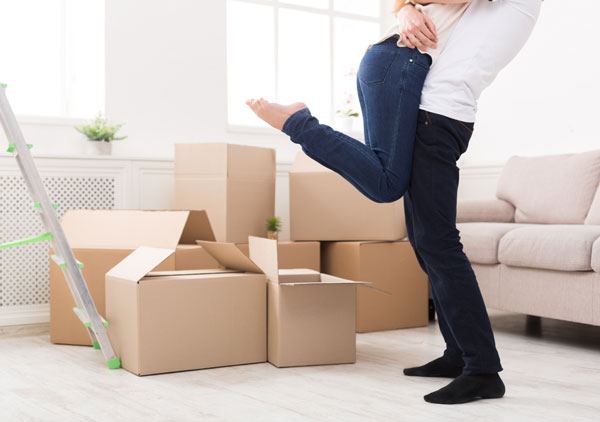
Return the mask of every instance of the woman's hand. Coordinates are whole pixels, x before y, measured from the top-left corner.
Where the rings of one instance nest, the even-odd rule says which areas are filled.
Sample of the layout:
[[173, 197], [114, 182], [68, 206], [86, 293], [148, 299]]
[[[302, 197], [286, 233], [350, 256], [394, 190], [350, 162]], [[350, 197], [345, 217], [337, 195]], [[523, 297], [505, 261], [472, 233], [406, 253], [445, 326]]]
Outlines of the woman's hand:
[[409, 48], [413, 48], [417, 47], [420, 51], [425, 51], [429, 48], [437, 48], [437, 35], [435, 26], [431, 19], [416, 9], [413, 5], [408, 4], [399, 11], [397, 18], [401, 40], [404, 45]]

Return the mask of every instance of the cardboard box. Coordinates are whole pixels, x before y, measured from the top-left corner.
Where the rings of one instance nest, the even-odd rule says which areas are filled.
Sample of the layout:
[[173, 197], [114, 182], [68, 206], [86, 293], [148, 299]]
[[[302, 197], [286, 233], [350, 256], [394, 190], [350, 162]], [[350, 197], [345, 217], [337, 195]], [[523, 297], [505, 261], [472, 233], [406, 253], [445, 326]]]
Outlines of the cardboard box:
[[[316, 271], [320, 271], [320, 242], [314, 242], [308, 241], [304, 242], [282, 241], [278, 241], [277, 256], [279, 267], [281, 269], [293, 269], [298, 268], [311, 269]], [[238, 248], [247, 256], [249, 256], [249, 250], [247, 242], [246, 244], [237, 244]]]
[[[205, 211], [153, 211], [131, 210], [67, 210], [62, 221], [63, 229], [77, 259], [84, 264], [82, 271], [85, 280], [99, 313], [105, 317], [105, 273], [141, 245], [175, 249], [175, 253], [161, 264], [161, 269], [175, 269], [218, 268], [219, 264], [196, 243], [196, 239], [215, 240]], [[50, 259], [50, 340], [54, 343], [82, 345], [92, 345], [87, 331], [72, 310], [75, 303], [61, 269]]]
[[402, 200], [391, 203], [375, 203], [366, 197], [339, 175], [299, 152], [290, 171], [289, 179], [290, 201], [290, 239], [296, 240], [338, 241], [343, 240], [399, 240], [406, 236], [403, 204]]
[[175, 144], [175, 168], [174, 209], [203, 209], [207, 212], [217, 240], [223, 242], [246, 243], [249, 235], [267, 236], [266, 220], [275, 214], [275, 149], [221, 143], [202, 143], [198, 144]]
[[[262, 362], [266, 362], [266, 278], [255, 265], [251, 268], [225, 265], [225, 269], [150, 272], [174, 254], [174, 250], [144, 247], [139, 247], [106, 274], [106, 306], [109, 338], [124, 369], [138, 375], [143, 375]], [[236, 260], [225, 252], [225, 264]]]
[[[268, 361], [277, 367], [354, 363], [356, 359], [355, 308], [356, 286], [364, 283], [350, 281], [308, 269], [278, 269], [277, 241], [253, 236], [249, 238], [250, 259], [241, 254], [248, 266], [256, 264], [266, 275], [268, 280]], [[218, 248], [224, 248], [227, 244], [198, 241], [202, 246], [217, 259], [225, 265], [225, 260]], [[228, 246], [237, 248], [234, 244]]]
[[412, 247], [407, 240], [397, 242], [326, 242], [322, 244], [322, 270], [326, 273], [352, 280], [368, 280], [373, 286], [391, 293], [391, 295], [380, 294], [372, 289], [360, 289], [357, 293], [357, 309], [356, 328], [357, 332], [366, 332], [422, 326], [428, 325], [428, 280], [418, 263]]

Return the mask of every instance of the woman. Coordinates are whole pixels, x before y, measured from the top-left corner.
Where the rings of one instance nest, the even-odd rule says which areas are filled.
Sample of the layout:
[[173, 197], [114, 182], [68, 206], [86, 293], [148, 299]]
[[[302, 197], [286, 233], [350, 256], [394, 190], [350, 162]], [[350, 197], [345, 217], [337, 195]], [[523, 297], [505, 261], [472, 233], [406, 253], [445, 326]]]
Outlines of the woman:
[[[416, 38], [407, 39], [400, 35], [396, 25], [389, 29], [384, 37], [376, 43], [369, 46], [360, 64], [357, 76], [357, 87], [360, 104], [363, 114], [365, 144], [318, 122], [303, 102], [286, 105], [270, 103], [263, 98], [245, 101], [257, 115], [273, 127], [289, 135], [292, 141], [301, 145], [304, 152], [316, 161], [340, 174], [367, 197], [376, 202], [392, 202], [401, 198], [407, 189], [411, 171], [412, 156], [421, 92], [430, 66], [442, 50], [453, 29], [468, 6], [471, 0], [418, 0], [411, 3], [429, 3], [418, 6], [426, 17], [423, 34], [438, 45], [426, 52], [411, 47], [420, 44]], [[395, 17], [407, 1], [397, 0], [394, 12]]]

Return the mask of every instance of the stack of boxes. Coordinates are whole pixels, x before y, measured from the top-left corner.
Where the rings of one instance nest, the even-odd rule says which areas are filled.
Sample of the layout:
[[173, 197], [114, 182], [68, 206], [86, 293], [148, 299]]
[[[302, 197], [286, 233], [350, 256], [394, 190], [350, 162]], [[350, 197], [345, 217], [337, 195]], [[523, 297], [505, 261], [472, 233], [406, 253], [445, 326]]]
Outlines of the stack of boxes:
[[[407, 241], [398, 241], [405, 236], [402, 202], [377, 205], [362, 196], [342, 178], [299, 153], [290, 174], [290, 218], [292, 242], [266, 239], [266, 220], [275, 214], [275, 150], [241, 145], [205, 143], [176, 145], [174, 211], [144, 211], [134, 210], [68, 211], [62, 223], [77, 260], [84, 262], [83, 273], [99, 311], [109, 322], [108, 335], [124, 368], [139, 375], [270, 361], [277, 367], [348, 363], [355, 362], [356, 332], [427, 325], [427, 284]], [[71, 310], [74, 303], [59, 267], [51, 264], [51, 341], [60, 344], [91, 344], [86, 331]], [[391, 294], [359, 287], [365, 281]]]

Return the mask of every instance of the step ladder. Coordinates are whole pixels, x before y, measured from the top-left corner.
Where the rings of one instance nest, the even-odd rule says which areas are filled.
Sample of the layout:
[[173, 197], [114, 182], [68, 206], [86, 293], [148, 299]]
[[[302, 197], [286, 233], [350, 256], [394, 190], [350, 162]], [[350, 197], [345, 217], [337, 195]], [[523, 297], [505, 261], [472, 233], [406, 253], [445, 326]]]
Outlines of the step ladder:
[[56, 254], [51, 257], [62, 269], [76, 304], [73, 310], [87, 329], [92, 341], [94, 348], [101, 350], [110, 369], [120, 368], [120, 359], [116, 356], [109, 339], [105, 328], [108, 324], [99, 314], [92, 299], [80, 269], [84, 265], [76, 260], [55, 211], [56, 205], [51, 203], [29, 150], [33, 146], [26, 143], [7, 98], [5, 92], [6, 85], [2, 84], [0, 88], [0, 122], [6, 134], [9, 144], [8, 152], [14, 153], [21, 172], [33, 201], [33, 206], [38, 212], [46, 229], [46, 233], [0, 245], [1, 249], [36, 242], [50, 240]]

